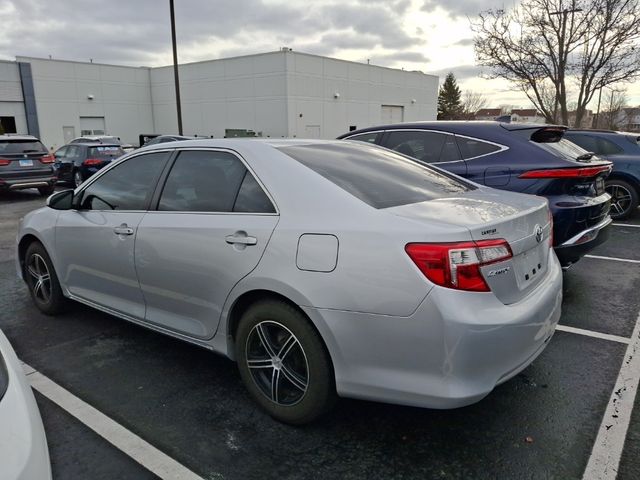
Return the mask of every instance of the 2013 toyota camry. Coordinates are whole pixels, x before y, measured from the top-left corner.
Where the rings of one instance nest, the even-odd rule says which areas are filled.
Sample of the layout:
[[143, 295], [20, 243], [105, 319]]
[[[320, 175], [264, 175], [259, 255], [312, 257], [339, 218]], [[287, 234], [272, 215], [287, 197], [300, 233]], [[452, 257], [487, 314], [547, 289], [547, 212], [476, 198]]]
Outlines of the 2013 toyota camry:
[[114, 162], [76, 189], [56, 193], [48, 199], [47, 206], [28, 214], [21, 223], [18, 236], [17, 270], [28, 285], [35, 305], [47, 315], [60, 312], [68, 298], [220, 353], [236, 360], [243, 380], [255, 400], [276, 419], [295, 424], [309, 422], [330, 408], [338, 395], [434, 408], [453, 408], [476, 402], [531, 363], [551, 338], [560, 314], [562, 278], [560, 265], [552, 249], [550, 213], [545, 199], [480, 186], [433, 167], [419, 164], [395, 152], [356, 142], [305, 140], [243, 140], [229, 139], [178, 142], [141, 149]]

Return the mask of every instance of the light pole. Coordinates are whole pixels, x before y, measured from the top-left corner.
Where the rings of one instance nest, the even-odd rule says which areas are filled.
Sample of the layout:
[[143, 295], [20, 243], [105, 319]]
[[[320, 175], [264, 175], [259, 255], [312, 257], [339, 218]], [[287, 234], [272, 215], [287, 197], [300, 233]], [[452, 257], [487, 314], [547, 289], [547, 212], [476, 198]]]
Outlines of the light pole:
[[183, 135], [181, 107], [178, 66], [175, 22], [174, 5], [174, 1], [170, 0], [170, 9], [171, 31], [172, 35], [173, 57], [174, 79], [175, 84], [176, 106], [177, 113], [178, 133], [179, 135]]

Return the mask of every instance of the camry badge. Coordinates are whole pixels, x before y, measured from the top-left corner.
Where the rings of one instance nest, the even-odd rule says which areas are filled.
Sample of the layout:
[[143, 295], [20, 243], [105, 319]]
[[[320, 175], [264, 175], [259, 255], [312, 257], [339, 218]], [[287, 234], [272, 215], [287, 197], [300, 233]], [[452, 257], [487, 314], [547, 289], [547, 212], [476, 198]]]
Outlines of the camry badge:
[[534, 228], [535, 240], [536, 238], [537, 243], [539, 243], [542, 241], [543, 237], [543, 230], [541, 226], [540, 225], [536, 225]]

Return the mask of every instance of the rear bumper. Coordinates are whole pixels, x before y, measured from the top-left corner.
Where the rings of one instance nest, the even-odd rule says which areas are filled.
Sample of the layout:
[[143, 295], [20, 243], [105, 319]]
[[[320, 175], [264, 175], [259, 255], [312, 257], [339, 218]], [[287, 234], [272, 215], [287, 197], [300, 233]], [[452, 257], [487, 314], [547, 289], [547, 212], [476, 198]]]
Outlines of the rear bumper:
[[612, 219], [608, 216], [602, 221], [596, 225], [580, 232], [554, 249], [562, 266], [568, 266], [576, 262], [594, 248], [603, 243], [609, 238], [611, 229]]
[[553, 334], [560, 315], [562, 295], [562, 272], [556, 256], [550, 254], [548, 274], [531, 294], [515, 304], [504, 305], [491, 293], [461, 292], [435, 286], [414, 314], [408, 317], [398, 317], [304, 308], [323, 335], [333, 360], [338, 394], [345, 396], [431, 408], [456, 408], [477, 402], [491, 392], [495, 386], [511, 378], [529, 365], [543, 350]]
[[4, 179], [0, 178], [0, 191], [6, 191], [33, 188], [50, 187], [55, 185], [57, 180], [56, 176], [49, 175], [44, 177], [32, 177], [16, 179]]

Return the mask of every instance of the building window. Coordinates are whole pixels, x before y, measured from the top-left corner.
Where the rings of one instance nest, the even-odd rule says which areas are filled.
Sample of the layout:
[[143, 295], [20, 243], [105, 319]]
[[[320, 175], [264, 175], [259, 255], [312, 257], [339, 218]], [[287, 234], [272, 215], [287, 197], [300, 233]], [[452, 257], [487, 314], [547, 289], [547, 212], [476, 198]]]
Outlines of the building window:
[[15, 117], [11, 116], [0, 116], [0, 134], [11, 133], [17, 133]]

